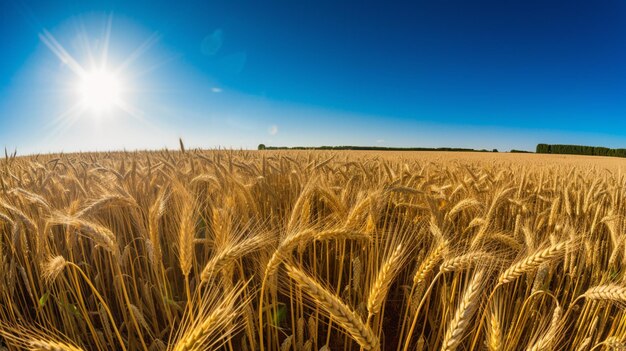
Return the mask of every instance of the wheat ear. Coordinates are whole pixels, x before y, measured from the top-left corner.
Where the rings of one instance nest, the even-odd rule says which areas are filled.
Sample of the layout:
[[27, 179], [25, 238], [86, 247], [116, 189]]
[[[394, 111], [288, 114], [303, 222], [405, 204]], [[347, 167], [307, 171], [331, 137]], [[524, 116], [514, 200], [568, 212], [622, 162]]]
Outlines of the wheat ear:
[[279, 246], [274, 252], [269, 261], [266, 267], [265, 273], [265, 277], [270, 277], [276, 272], [284, 256], [286, 255], [298, 246], [311, 242], [313, 240], [345, 239], [366, 240], [371, 240], [371, 236], [365, 233], [348, 230], [326, 230], [322, 231], [308, 230], [304, 230], [290, 235], [284, 239]]
[[28, 344], [30, 350], [37, 351], [84, 351], [83, 349], [65, 342], [56, 341], [50, 340], [37, 339], [35, 340], [31, 340]]
[[201, 274], [201, 280], [205, 282], [211, 279], [215, 272], [219, 272], [231, 262], [244, 256], [256, 250], [260, 249], [269, 242], [269, 237], [265, 236], [259, 235], [235, 244], [229, 244], [211, 259], [205, 266]]
[[48, 284], [53, 283], [57, 276], [63, 271], [67, 264], [67, 262], [63, 256], [56, 256], [48, 259], [46, 263], [43, 266], [42, 273], [42, 277], [44, 281]]
[[454, 318], [451, 321], [448, 327], [442, 346], [442, 351], [454, 351], [459, 345], [473, 315], [479, 306], [478, 299], [483, 282], [484, 271], [478, 271], [473, 277], [470, 283], [467, 287], [459, 304], [457, 307]]
[[414, 286], [419, 284], [423, 282], [432, 269], [438, 264], [442, 257], [443, 253], [446, 249], [448, 245], [448, 240], [443, 240], [422, 262], [416, 272], [413, 278], [413, 282]]
[[503, 348], [502, 342], [503, 340], [503, 332], [501, 322], [499, 315], [497, 311], [490, 312], [490, 317], [489, 321], [490, 327], [488, 330], [488, 347], [489, 351], [501, 351]]
[[133, 199], [121, 195], [113, 194], [109, 194], [111, 195], [106, 195], [92, 202], [74, 215], [79, 218], [84, 217], [97, 212], [101, 209], [110, 207], [121, 206], [125, 206], [134, 205], [135, 203]]
[[527, 257], [521, 261], [514, 264], [501, 274], [498, 280], [498, 284], [505, 284], [515, 280], [527, 272], [533, 271], [538, 268], [541, 264], [561, 257], [565, 252], [567, 242], [562, 242], [537, 252], [534, 254]]
[[236, 286], [231, 290], [223, 294], [223, 296], [219, 296], [217, 290], [211, 291], [200, 299], [198, 310], [188, 314], [184, 317], [181, 329], [176, 339], [176, 342], [167, 350], [178, 351], [197, 351], [218, 349], [232, 334], [242, 327], [240, 319], [242, 309], [250, 301], [242, 300], [241, 302], [240, 297], [246, 286]]
[[58, 215], [48, 221], [49, 224], [54, 225], [64, 225], [75, 228], [84, 235], [91, 238], [95, 242], [102, 247], [113, 254], [116, 258], [120, 258], [121, 254], [117, 243], [117, 239], [114, 233], [104, 226], [91, 222], [73, 217]]
[[402, 244], [399, 244], [383, 265], [379, 271], [369, 293], [369, 297], [367, 301], [367, 309], [370, 316], [378, 313], [382, 306], [385, 297], [394, 278], [402, 265], [400, 264], [404, 251]]
[[495, 260], [494, 255], [486, 252], [478, 251], [480, 252], [473, 252], [455, 257], [444, 261], [440, 267], [440, 272], [445, 273], [466, 269], [470, 268], [474, 265], [479, 263], [482, 264], [487, 264], [487, 265]]
[[365, 325], [358, 315], [354, 312], [335, 295], [330, 292], [308, 275], [299, 269], [290, 265], [286, 265], [287, 273], [297, 284], [301, 289], [307, 293], [318, 306], [326, 311], [333, 319], [337, 323], [345, 329], [347, 333], [355, 339], [364, 350], [380, 350], [380, 345], [378, 339], [367, 325]]
[[617, 303], [621, 305], [626, 305], [626, 287], [615, 285], [608, 284], [610, 285], [604, 285], [598, 286], [591, 288], [585, 292], [582, 296], [589, 300], [602, 300], [609, 301]]
[[186, 278], [191, 271], [193, 258], [193, 240], [195, 236], [195, 227], [194, 210], [191, 202], [186, 199], [181, 212], [178, 242], [178, 246], [181, 271]]
[[550, 350], [552, 345], [555, 343], [555, 337], [556, 337], [562, 314], [562, 309], [559, 305], [554, 310], [550, 326], [548, 330], [528, 351], [533, 351]]

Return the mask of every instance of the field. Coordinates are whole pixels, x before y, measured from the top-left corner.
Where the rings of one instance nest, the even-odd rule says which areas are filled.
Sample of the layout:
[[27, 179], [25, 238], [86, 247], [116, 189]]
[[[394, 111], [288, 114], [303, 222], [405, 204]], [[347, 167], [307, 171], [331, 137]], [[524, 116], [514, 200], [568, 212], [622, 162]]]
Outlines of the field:
[[626, 160], [579, 156], [478, 153], [318, 151], [212, 151], [184, 150], [175, 151], [98, 153], [11, 157], [0, 160], [0, 349], [17, 350], [405, 350], [626, 350], [626, 221]]

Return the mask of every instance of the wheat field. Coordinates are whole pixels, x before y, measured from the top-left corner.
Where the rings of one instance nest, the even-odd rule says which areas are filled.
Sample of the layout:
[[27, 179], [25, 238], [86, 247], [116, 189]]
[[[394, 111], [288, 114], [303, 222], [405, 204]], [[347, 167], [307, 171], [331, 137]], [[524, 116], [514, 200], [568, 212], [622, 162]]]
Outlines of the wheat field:
[[93, 153], [8, 157], [0, 161], [0, 348], [4, 350], [400, 350], [626, 350], [626, 191], [623, 160], [574, 156], [421, 152], [221, 151], [185, 150], [181, 141], [181, 151]]

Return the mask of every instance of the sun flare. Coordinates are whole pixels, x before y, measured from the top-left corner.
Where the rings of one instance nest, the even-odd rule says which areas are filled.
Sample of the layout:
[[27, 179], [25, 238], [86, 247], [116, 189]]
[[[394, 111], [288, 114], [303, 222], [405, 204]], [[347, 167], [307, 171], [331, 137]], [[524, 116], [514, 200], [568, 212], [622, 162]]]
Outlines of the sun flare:
[[81, 99], [81, 103], [85, 108], [93, 111], [99, 113], [109, 110], [114, 107], [119, 105], [121, 101], [122, 86], [118, 77], [114, 74], [105, 70], [95, 70], [87, 73], [82, 76], [78, 85], [78, 92]]

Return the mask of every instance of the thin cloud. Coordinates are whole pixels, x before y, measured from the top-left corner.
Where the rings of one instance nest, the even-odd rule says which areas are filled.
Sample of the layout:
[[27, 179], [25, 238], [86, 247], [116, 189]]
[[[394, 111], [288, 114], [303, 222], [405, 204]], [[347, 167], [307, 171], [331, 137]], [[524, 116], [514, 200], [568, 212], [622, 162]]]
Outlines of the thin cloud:
[[377, 144], [381, 144], [385, 142], [385, 140], [383, 139], [377, 139], [376, 142]]
[[221, 88], [217, 87], [212, 87], [211, 90], [213, 93], [221, 93], [223, 90]]
[[268, 133], [271, 135], [277, 135], [278, 133], [278, 127], [277, 125], [273, 125], [268, 128]]

